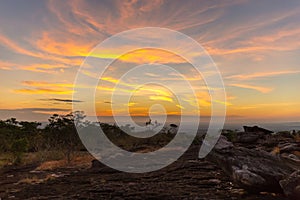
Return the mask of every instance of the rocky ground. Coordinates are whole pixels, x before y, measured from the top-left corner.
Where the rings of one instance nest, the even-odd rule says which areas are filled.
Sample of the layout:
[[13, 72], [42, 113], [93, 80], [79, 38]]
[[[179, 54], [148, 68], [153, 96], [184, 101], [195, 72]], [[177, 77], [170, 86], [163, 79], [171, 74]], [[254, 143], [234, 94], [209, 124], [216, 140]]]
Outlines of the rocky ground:
[[[204, 199], [231, 199], [266, 200], [273, 199], [284, 200], [288, 198], [281, 192], [275, 192], [255, 191], [255, 193], [251, 193], [241, 185], [235, 182], [224, 168], [225, 164], [219, 163], [210, 158], [202, 159], [197, 158], [199, 149], [199, 145], [193, 145], [179, 160], [164, 169], [154, 172], [142, 174], [132, 174], [116, 171], [105, 166], [98, 162], [93, 162], [90, 167], [81, 168], [79, 167], [64, 167], [51, 170], [37, 170], [38, 165], [31, 165], [19, 167], [6, 167], [0, 171], [0, 199]], [[243, 145], [252, 150], [260, 149], [265, 149], [265, 152], [271, 154], [275, 146], [282, 145], [286, 148], [287, 144], [283, 145], [283, 139], [272, 145], [265, 145], [258, 143], [259, 138], [253, 143], [247, 142]], [[234, 145], [239, 148], [244, 144], [237, 141]], [[243, 165], [241, 170], [252, 170], [246, 166]], [[297, 144], [288, 148], [295, 148]], [[288, 142], [294, 144], [294, 140]], [[235, 163], [237, 167], [240, 165]]]

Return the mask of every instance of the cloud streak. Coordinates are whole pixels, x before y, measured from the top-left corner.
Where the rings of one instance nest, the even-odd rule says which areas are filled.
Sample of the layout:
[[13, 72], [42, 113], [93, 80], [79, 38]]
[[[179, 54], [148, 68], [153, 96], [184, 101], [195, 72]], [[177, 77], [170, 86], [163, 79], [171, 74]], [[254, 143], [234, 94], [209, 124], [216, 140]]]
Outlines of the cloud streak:
[[260, 86], [257, 86], [245, 84], [229, 84], [229, 86], [230, 86], [246, 89], [250, 89], [255, 90], [262, 93], [268, 93], [272, 91], [274, 89], [272, 88], [264, 87]]
[[18, 89], [14, 90], [15, 93], [32, 94], [54, 94], [61, 95], [72, 94], [73, 92], [73, 90], [65, 90], [53, 89], [39, 88], [35, 88], [33, 89]]
[[283, 75], [298, 74], [300, 73], [300, 71], [295, 71], [289, 70], [291, 71], [280, 71], [268, 72], [264, 72], [249, 74], [244, 74], [234, 75], [226, 77], [226, 79], [244, 80], [251, 80], [259, 78], [265, 78], [279, 76]]
[[66, 99], [52, 98], [48, 98], [50, 99], [41, 99], [39, 100], [45, 101], [56, 102], [71, 103], [80, 103], [85, 102], [80, 100]]

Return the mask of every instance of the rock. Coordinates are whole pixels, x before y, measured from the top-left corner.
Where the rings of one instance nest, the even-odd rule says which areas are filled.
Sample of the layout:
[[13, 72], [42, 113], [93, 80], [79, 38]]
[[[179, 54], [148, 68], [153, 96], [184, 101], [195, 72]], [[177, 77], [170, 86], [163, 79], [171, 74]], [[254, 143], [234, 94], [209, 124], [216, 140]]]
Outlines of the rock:
[[284, 192], [287, 197], [292, 200], [299, 200], [300, 198], [300, 170], [293, 173], [285, 179], [280, 181], [280, 184], [283, 189]]
[[257, 126], [250, 127], [248, 126], [243, 126], [245, 132], [252, 133], [257, 133], [270, 134], [274, 132], [263, 128], [261, 128]]
[[[239, 186], [252, 193], [264, 192], [268, 192], [283, 193], [282, 189], [279, 183], [279, 181], [291, 174], [294, 170], [287, 165], [282, 162], [279, 157], [274, 156], [264, 151], [252, 149], [248, 149], [243, 147], [235, 147], [223, 137], [221, 137], [216, 146], [213, 150], [208, 156], [208, 160], [214, 162], [223, 169], [226, 174], [230, 176], [234, 183]], [[225, 143], [228, 148], [219, 148], [224, 146]]]
[[244, 126], [244, 132], [240, 132], [236, 133], [236, 138], [235, 142], [240, 143], [250, 144], [257, 143], [258, 140], [261, 139], [262, 139], [268, 136], [273, 132], [266, 129], [261, 128], [257, 126], [252, 127]]
[[275, 134], [277, 135], [284, 138], [294, 138], [293, 134], [288, 131], [282, 131]]
[[291, 167], [296, 170], [300, 170], [300, 158], [297, 156], [293, 154], [290, 154], [284, 153], [280, 155], [280, 157], [285, 163]]
[[244, 167], [243, 169], [236, 168], [234, 167], [233, 171], [234, 171], [233, 175], [233, 179], [237, 182], [239, 183], [247, 186], [250, 187], [254, 184], [258, 184], [259, 185], [264, 184], [265, 180], [265, 179], [258, 175], [254, 173], [253, 173], [246, 168], [248, 167]]
[[230, 149], [234, 147], [234, 145], [230, 142], [229, 142], [225, 136], [221, 135], [217, 143], [214, 148], [216, 150], [221, 151], [226, 149]]
[[253, 143], [257, 142], [258, 139], [262, 137], [262, 136], [256, 133], [240, 132], [241, 133], [237, 133], [237, 142], [244, 143]]
[[287, 143], [279, 145], [280, 151], [282, 153], [289, 153], [295, 151], [300, 151], [300, 143]]
[[292, 143], [288, 142], [286, 143], [282, 143], [278, 145], [280, 156], [280, 157], [286, 164], [290, 166], [296, 170], [300, 170], [300, 156], [296, 153], [300, 151], [300, 143]]

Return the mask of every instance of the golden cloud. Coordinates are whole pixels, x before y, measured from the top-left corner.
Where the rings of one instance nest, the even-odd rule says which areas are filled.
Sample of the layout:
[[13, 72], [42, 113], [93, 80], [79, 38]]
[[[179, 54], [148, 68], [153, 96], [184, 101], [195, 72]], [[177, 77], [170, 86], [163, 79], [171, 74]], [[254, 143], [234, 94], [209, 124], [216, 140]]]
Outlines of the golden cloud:
[[32, 94], [56, 94], [61, 95], [72, 94], [73, 92], [73, 90], [62, 90], [50, 89], [40, 88], [36, 88], [34, 89], [21, 89], [13, 90], [17, 93]]

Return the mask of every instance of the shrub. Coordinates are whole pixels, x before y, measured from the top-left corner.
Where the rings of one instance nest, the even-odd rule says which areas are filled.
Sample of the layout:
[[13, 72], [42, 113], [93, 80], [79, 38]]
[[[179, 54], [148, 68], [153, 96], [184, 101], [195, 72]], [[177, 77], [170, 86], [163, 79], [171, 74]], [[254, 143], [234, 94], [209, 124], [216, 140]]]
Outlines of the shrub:
[[14, 159], [13, 163], [16, 164], [20, 164], [22, 161], [22, 157], [24, 153], [28, 150], [28, 143], [27, 139], [23, 138], [19, 139], [18, 139], [13, 142], [11, 148], [12, 154], [13, 152]]

